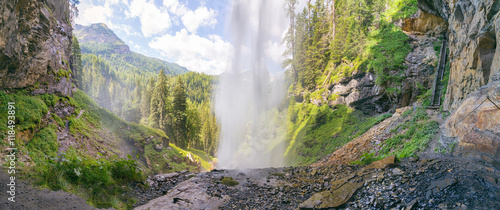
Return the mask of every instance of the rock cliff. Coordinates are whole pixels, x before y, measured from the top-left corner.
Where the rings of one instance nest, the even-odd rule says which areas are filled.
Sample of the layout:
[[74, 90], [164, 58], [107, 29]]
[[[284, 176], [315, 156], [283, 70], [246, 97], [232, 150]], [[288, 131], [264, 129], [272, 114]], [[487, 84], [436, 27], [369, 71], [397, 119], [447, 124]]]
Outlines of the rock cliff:
[[71, 55], [71, 42], [72, 30], [69, 19], [69, 1], [47, 0], [34, 1], [26, 0], [7, 0], [5, 1], [0, 1], [0, 81], [1, 79], [0, 88], [6, 89], [17, 88], [34, 87], [34, 93], [60, 93], [66, 95], [71, 95], [72, 91], [72, 87], [70, 79], [71, 75], [71, 71], [68, 62]]
[[495, 161], [499, 160], [500, 138], [500, 110], [494, 104], [499, 102], [500, 70], [500, 49], [498, 44], [500, 36], [500, 19], [498, 13], [500, 9], [500, 2], [493, 0], [453, 0], [439, 0], [435, 1], [425, 0], [419, 0], [419, 8], [428, 13], [439, 16], [448, 23], [449, 57], [451, 69], [443, 108], [453, 113], [446, 121], [443, 127], [443, 133], [438, 142], [444, 147], [452, 147], [458, 144], [458, 148], [453, 152], [457, 155], [475, 157]]
[[496, 78], [500, 77], [500, 53], [496, 53], [500, 50], [497, 46], [497, 39], [500, 35], [500, 20], [498, 14], [500, 7], [500, 2], [493, 0], [457, 0], [459, 1], [443, 0], [432, 1], [428, 0], [419, 0], [419, 8], [427, 12], [439, 16], [445, 20], [448, 24], [449, 54], [449, 58], [451, 62], [451, 72], [444, 107], [447, 110], [454, 110], [458, 108], [463, 100], [470, 94], [476, 90], [492, 81]]

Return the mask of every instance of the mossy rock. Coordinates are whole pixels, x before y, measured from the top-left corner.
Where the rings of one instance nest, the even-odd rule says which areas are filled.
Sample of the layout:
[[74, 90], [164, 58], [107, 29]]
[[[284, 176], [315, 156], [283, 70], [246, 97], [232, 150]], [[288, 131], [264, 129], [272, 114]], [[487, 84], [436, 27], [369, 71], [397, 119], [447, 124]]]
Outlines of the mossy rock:
[[222, 180], [222, 184], [229, 186], [235, 186], [239, 184], [240, 183], [232, 179], [234, 178], [231, 177], [224, 177]]

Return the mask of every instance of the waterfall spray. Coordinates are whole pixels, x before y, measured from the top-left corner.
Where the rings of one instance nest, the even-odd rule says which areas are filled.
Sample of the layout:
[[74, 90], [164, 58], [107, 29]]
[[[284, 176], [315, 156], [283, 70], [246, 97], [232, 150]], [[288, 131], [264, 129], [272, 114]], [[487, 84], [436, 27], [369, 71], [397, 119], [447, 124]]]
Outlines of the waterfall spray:
[[[233, 38], [234, 56], [231, 67], [222, 74], [215, 98], [215, 111], [221, 126], [220, 141], [218, 149], [218, 168], [254, 168], [283, 166], [283, 136], [279, 129], [284, 129], [284, 120], [276, 119], [277, 111], [272, 112], [282, 101], [285, 92], [282, 83], [272, 81], [266, 66], [268, 59], [264, 56], [265, 44], [270, 38], [270, 31], [274, 24], [280, 24], [273, 12], [283, 9], [266, 0], [254, 1], [241, 1], [234, 1], [232, 14], [231, 29]], [[258, 13], [257, 17], [250, 15]]]

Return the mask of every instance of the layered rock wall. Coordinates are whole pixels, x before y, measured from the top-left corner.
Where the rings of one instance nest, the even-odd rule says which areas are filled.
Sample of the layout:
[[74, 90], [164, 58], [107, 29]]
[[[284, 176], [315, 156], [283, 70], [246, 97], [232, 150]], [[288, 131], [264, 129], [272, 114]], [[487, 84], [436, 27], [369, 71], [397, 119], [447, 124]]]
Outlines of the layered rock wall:
[[442, 127], [443, 131], [439, 141], [442, 147], [455, 148], [454, 154], [462, 156], [474, 157], [496, 162], [500, 159], [500, 109], [496, 107], [500, 104], [500, 0], [419, 0], [419, 8], [427, 12], [439, 16], [448, 22], [449, 56], [451, 66], [448, 86], [444, 103], [444, 109], [451, 111], [452, 115], [448, 118]]
[[71, 54], [71, 42], [72, 30], [69, 19], [70, 14], [68, 1], [60, 0], [41, 0], [37, 1], [25, 0], [2, 0], [0, 6], [0, 88], [6, 89], [32, 87], [36, 89], [35, 93], [59, 93], [70, 96], [72, 87], [70, 79], [71, 73], [68, 62]]
[[500, 35], [500, 20], [497, 14], [500, 9], [500, 2], [493, 0], [463, 0], [453, 1], [449, 0], [427, 1], [421, 0], [419, 5], [421, 9], [429, 13], [438, 15], [448, 21], [449, 55], [451, 63], [451, 69], [444, 107], [447, 110], [455, 110], [468, 95], [493, 80], [491, 79], [499, 76], [500, 68], [500, 50], [497, 46], [497, 39]]

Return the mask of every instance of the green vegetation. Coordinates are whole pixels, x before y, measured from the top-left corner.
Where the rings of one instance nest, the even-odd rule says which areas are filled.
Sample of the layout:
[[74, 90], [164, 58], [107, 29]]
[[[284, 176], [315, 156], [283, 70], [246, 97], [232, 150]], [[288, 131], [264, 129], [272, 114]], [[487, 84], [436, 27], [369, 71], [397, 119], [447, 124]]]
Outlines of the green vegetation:
[[59, 146], [59, 142], [57, 141], [56, 126], [52, 124], [44, 128], [37, 132], [31, 141], [29, 141], [27, 145], [27, 149], [30, 153], [30, 155], [34, 161], [40, 163], [40, 161], [44, 161], [46, 156], [51, 157], [55, 157], [57, 154], [57, 150]]
[[[406, 57], [411, 50], [407, 35], [393, 23], [398, 20], [407, 18], [417, 12], [417, 0], [377, 0], [373, 1], [341, 0], [331, 1], [319, 0], [312, 4], [307, 4], [305, 8], [297, 13], [293, 12], [298, 1], [292, 0], [287, 0], [286, 7], [287, 14], [291, 19], [290, 28], [283, 41], [288, 45], [285, 54], [292, 57], [283, 62], [283, 66], [287, 69], [287, 75], [290, 82], [289, 93], [293, 95], [304, 95], [304, 103], [291, 102], [288, 108], [287, 127], [287, 139], [289, 143], [285, 156], [293, 164], [310, 164], [331, 153], [343, 145], [362, 134], [374, 125], [392, 115], [386, 114], [370, 117], [342, 105], [337, 105], [333, 108], [326, 106], [319, 107], [310, 104], [310, 100], [322, 100], [328, 84], [339, 82], [342, 78], [352, 76], [358, 72], [373, 72], [376, 76], [375, 84], [385, 88], [385, 93], [389, 95], [401, 94], [401, 83], [404, 79], [404, 62]], [[403, 156], [412, 154], [416, 150], [422, 148], [426, 140], [435, 129], [435, 124], [420, 122], [421, 113], [416, 118], [414, 130], [402, 137], [395, 137], [387, 142], [386, 153], [393, 152], [392, 146], [405, 145], [407, 139], [414, 139], [405, 147], [395, 152]], [[379, 159], [376, 153], [368, 153], [363, 155], [359, 163], [367, 163]], [[334, 101], [340, 96], [336, 94], [330, 94], [327, 99], [329, 102]], [[422, 98], [428, 98], [431, 92], [427, 92]], [[427, 105], [431, 102], [425, 99], [423, 106]]]
[[135, 161], [116, 158], [110, 160], [102, 159], [96, 159], [77, 154], [76, 150], [70, 150], [67, 154], [56, 158], [50, 158], [44, 164], [39, 164], [35, 170], [41, 175], [37, 183], [48, 187], [52, 190], [61, 190], [70, 191], [81, 195], [88, 200], [89, 203], [98, 208], [108, 208], [112, 207], [118, 209], [131, 208], [134, 201], [130, 198], [124, 195], [125, 187], [131, 182], [141, 182], [145, 180]]
[[373, 152], [371, 153], [366, 153], [362, 155], [361, 155], [360, 159], [352, 162], [351, 164], [356, 165], [367, 165], [373, 162], [381, 159], [380, 157], [376, 157]]
[[24, 91], [20, 91], [16, 93], [8, 94], [0, 90], [0, 130], [3, 132], [0, 132], [0, 138], [5, 140], [7, 127], [7, 122], [8, 102], [14, 102], [15, 110], [15, 126], [18, 131], [28, 130], [32, 131], [40, 128], [40, 124], [42, 123], [42, 118], [47, 114], [49, 110], [47, 106], [44, 102], [40, 97], [36, 97], [30, 96]]
[[284, 177], [284, 174], [282, 173], [272, 173], [271, 176]]
[[[45, 94], [36, 96], [29, 95], [26, 91], [23, 90], [11, 93], [0, 92], [1, 105], [0, 126], [2, 138], [7, 134], [7, 102], [15, 102], [16, 110], [16, 132], [23, 134], [16, 139], [16, 145], [19, 150], [19, 155], [28, 156], [34, 164], [18, 163], [22, 170], [27, 172], [25, 175], [36, 181], [40, 185], [55, 190], [60, 189], [78, 194], [96, 207], [103, 208], [113, 207], [117, 209], [131, 208], [134, 201], [127, 196], [126, 189], [132, 183], [144, 181], [143, 173], [165, 172], [184, 170], [197, 171], [198, 167], [185, 165], [184, 158], [188, 153], [206, 169], [210, 168], [210, 162], [213, 158], [202, 151], [193, 149], [183, 150], [171, 144], [172, 150], [164, 148], [160, 153], [153, 149], [155, 145], [168, 138], [163, 131], [124, 121], [107, 110], [102, 108], [82, 91], [75, 92], [73, 98], [69, 97]], [[69, 128], [70, 134], [77, 138], [77, 142], [83, 142], [93, 146], [76, 145], [76, 148], [70, 147], [63, 153], [59, 152], [58, 132], [65, 129], [65, 120], [69, 121]], [[117, 153], [115, 144], [127, 144], [136, 149], [134, 157], [129, 155], [127, 160], [112, 155]], [[53, 109], [57, 106], [71, 106], [75, 108], [72, 114], [61, 119]], [[164, 165], [172, 164], [172, 168], [157, 170], [154, 167], [159, 164]], [[175, 157], [181, 162], [177, 164], [163, 157]], [[156, 154], [165, 161], [154, 162], [155, 158], [152, 154]], [[149, 168], [145, 158], [153, 161], [153, 168]], [[76, 118], [82, 109], [84, 111], [80, 118]], [[103, 140], [112, 143], [103, 145]], [[2, 149], [6, 146], [6, 142], [2, 142]]]
[[85, 92], [101, 106], [129, 122], [150, 126], [161, 130], [166, 134], [165, 141], [170, 140], [177, 145], [183, 148], [199, 149], [211, 154], [215, 154], [219, 128], [212, 110], [211, 91], [215, 81], [213, 76], [193, 72], [171, 78], [162, 71], [156, 76], [141, 73], [141, 71], [130, 73], [118, 72], [114, 66], [109, 64], [106, 59], [89, 54], [82, 55], [84, 67], [77, 82]]
[[284, 40], [287, 45], [286, 54], [294, 57], [284, 61], [283, 66], [287, 68], [295, 89], [302, 87], [307, 90], [314, 90], [325, 82], [332, 83], [357, 71], [374, 71], [377, 76], [376, 84], [388, 87], [395, 86], [402, 80], [402, 73], [404, 69], [403, 63], [411, 48], [408, 42], [408, 36], [398, 27], [392, 23], [397, 20], [407, 18], [417, 11], [417, 0], [398, 0], [394, 1], [382, 0], [369, 1], [341, 0], [331, 1], [318, 0], [314, 4], [309, 4], [299, 13], [290, 12], [297, 2], [293, 0], [287, 0], [287, 15], [295, 20], [289, 26], [295, 30], [289, 30]]
[[[173, 149], [168, 149], [164, 148], [160, 152], [154, 149], [154, 144], [149, 144], [145, 146], [144, 152], [145, 150], [144, 157], [148, 158], [151, 163], [151, 171], [154, 173], [164, 173], [172, 171], [180, 171], [185, 170], [192, 171], [196, 171], [199, 169], [194, 166], [188, 165], [184, 162], [184, 158], [191, 152], [193, 159], [200, 162], [202, 169], [206, 170], [210, 169], [210, 163], [213, 159], [213, 157], [209, 156], [205, 153], [203, 151], [191, 149], [187, 150], [184, 150], [178, 147], [173, 144], [168, 145]], [[175, 161], [178, 160], [178, 163]]]
[[229, 186], [235, 186], [239, 184], [240, 183], [232, 179], [234, 178], [231, 177], [224, 177], [222, 180], [222, 184]]
[[379, 158], [394, 155], [399, 158], [416, 156], [417, 152], [424, 151], [427, 147], [429, 142], [433, 139], [439, 128], [439, 124], [435, 121], [431, 120], [425, 110], [427, 105], [429, 102], [429, 91], [421, 96], [422, 107], [418, 107], [415, 111], [409, 110], [402, 114], [402, 118], [406, 118], [407, 120], [391, 130], [392, 136], [383, 142], [383, 146], [379, 152]]
[[288, 129], [287, 137], [289, 145], [286, 151], [285, 156], [291, 164], [310, 164], [331, 153], [348, 142], [364, 133], [376, 124], [391, 116], [391, 114], [385, 114], [373, 117], [366, 117], [359, 111], [353, 110], [344, 105], [337, 105], [332, 111], [327, 105], [319, 107], [311, 104], [297, 104], [290, 105], [288, 112], [288, 119], [287, 117]]
[[404, 69], [403, 63], [406, 57], [411, 50], [410, 46], [407, 42], [408, 36], [404, 33], [396, 26], [391, 23], [380, 23], [383, 24], [382, 29], [372, 31], [369, 35], [369, 41], [367, 45], [368, 49], [368, 60], [370, 60], [367, 67], [370, 71], [372, 68], [377, 75], [376, 84], [381, 85], [385, 85], [389, 80], [392, 83], [397, 82], [401, 82], [402, 80], [401, 72], [392, 77], [390, 72]]

